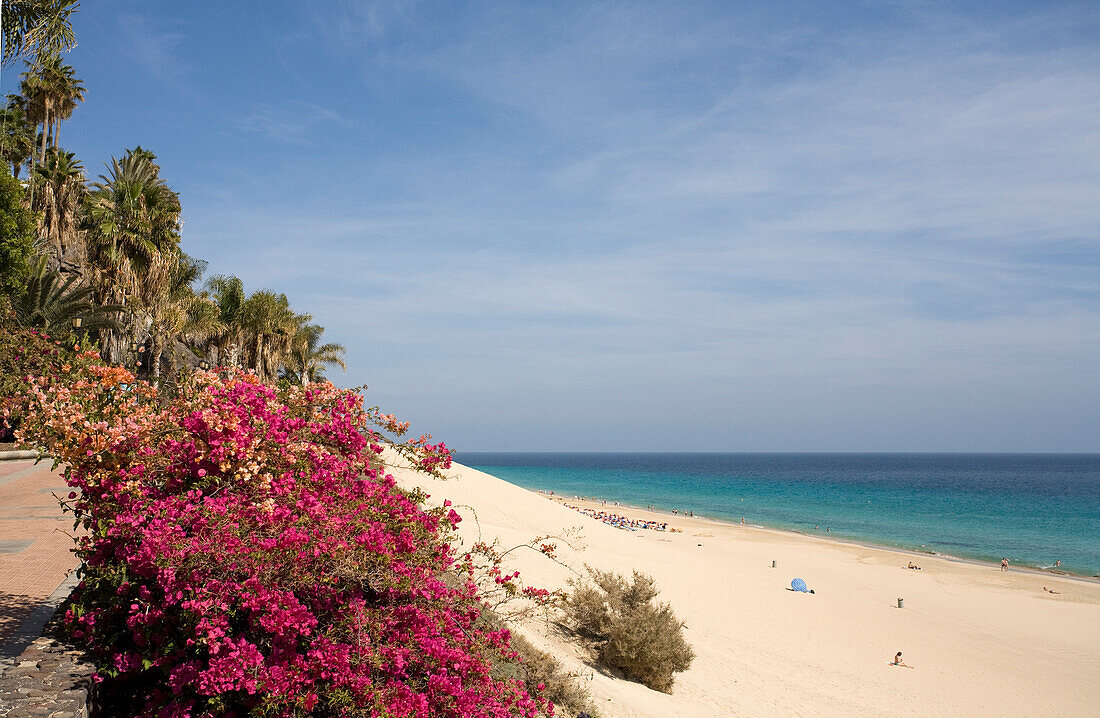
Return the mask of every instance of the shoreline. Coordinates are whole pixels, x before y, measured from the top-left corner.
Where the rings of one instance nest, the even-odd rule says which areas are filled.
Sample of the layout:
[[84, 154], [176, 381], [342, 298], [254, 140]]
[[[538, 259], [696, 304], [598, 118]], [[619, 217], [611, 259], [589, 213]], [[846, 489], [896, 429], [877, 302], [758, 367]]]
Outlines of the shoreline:
[[[627, 575], [636, 570], [654, 578], [661, 600], [671, 605], [697, 657], [689, 670], [677, 676], [672, 694], [659, 693], [597, 668], [588, 654], [548, 616], [530, 615], [511, 626], [581, 679], [606, 718], [716, 718], [730, 715], [879, 716], [1077, 716], [1094, 712], [1095, 677], [1100, 674], [1100, 583], [1086, 578], [1018, 568], [1004, 573], [996, 565], [855, 542], [699, 516], [655, 512], [621, 503], [588, 502], [555, 493], [553, 497], [456, 463], [445, 482], [394, 468], [400, 486], [425, 490], [430, 505], [441, 506], [447, 499], [462, 518], [455, 539], [456, 551], [481, 540], [508, 549], [536, 540], [556, 543], [553, 561], [538, 550], [508, 552], [504, 570], [519, 570], [526, 585], [569, 592], [587, 567]], [[565, 503], [632, 519], [659, 520], [677, 531], [623, 530], [567, 507]], [[898, 650], [916, 670], [900, 671], [889, 662]], [[817, 595], [790, 591], [792, 579], [802, 577]], [[921, 564], [921, 571], [906, 570], [909, 562]]]
[[[548, 499], [563, 502], [567, 500], [598, 510], [623, 509], [638, 513], [640, 518], [649, 517], [682, 519], [688, 521], [714, 524], [720, 527], [746, 529], [796, 536], [832, 543], [843, 544], [862, 548], [900, 553], [920, 557], [932, 557], [955, 563], [995, 569], [999, 567], [998, 562], [974, 558], [963, 557], [937, 552], [875, 543], [870, 541], [830, 535], [821, 535], [793, 529], [745, 522], [745, 524], [718, 517], [698, 515], [690, 516], [658, 508], [651, 509], [621, 502], [602, 503], [606, 500], [591, 496], [570, 498], [541, 489], [530, 489], [516, 484], [512, 485]], [[1090, 575], [1076, 573], [1062, 569], [1053, 570], [1022, 564], [1009, 567], [1008, 573], [1049, 576], [1073, 580], [1091, 584], [1100, 584], [1100, 574]]]

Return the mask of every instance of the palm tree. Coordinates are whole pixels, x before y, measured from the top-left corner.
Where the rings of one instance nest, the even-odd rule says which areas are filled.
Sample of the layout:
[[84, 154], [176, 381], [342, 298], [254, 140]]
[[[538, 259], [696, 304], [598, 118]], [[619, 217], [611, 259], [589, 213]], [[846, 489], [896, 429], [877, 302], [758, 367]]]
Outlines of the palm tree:
[[291, 349], [285, 361], [285, 367], [281, 374], [282, 378], [305, 386], [312, 382], [324, 379], [324, 367], [329, 366], [337, 366], [346, 371], [346, 364], [341, 356], [346, 352], [346, 348], [337, 343], [320, 343], [325, 328], [315, 324], [305, 324], [300, 327], [293, 340]]
[[75, 77], [74, 69], [64, 63], [59, 54], [44, 54], [27, 63], [27, 71], [22, 74], [21, 91], [26, 100], [27, 114], [31, 121], [42, 126], [42, 135], [39, 161], [44, 161], [47, 145], [57, 147], [61, 120], [70, 116], [77, 103], [83, 100], [85, 92], [81, 81]]
[[299, 315], [292, 310], [285, 294], [278, 294], [265, 290], [260, 290], [250, 295], [241, 308], [241, 322], [245, 330], [246, 338], [250, 340], [246, 355], [248, 363], [262, 381], [275, 376], [289, 350], [299, 327], [311, 319], [310, 315]]
[[79, 8], [78, 0], [8, 0], [3, 6], [0, 24], [6, 44], [3, 50], [2, 59], [3, 64], [8, 64], [18, 58], [35, 53], [55, 53], [66, 52], [76, 45], [75, 36], [71, 24], [71, 17]]
[[43, 164], [35, 168], [34, 182], [38, 190], [31, 205], [38, 217], [39, 241], [47, 250], [55, 255], [59, 267], [66, 259], [81, 264], [83, 260], [83, 245], [80, 227], [80, 214], [86, 192], [83, 167], [72, 152], [57, 151], [50, 149]]
[[16, 95], [11, 95], [7, 106], [0, 111], [0, 154], [5, 162], [11, 165], [13, 175], [17, 180], [23, 165], [33, 153], [35, 140], [33, 127], [27, 119], [23, 106], [23, 98]]
[[82, 81], [78, 80], [73, 77], [68, 85], [62, 87], [62, 91], [58, 98], [58, 103], [54, 109], [50, 139], [51, 146], [57, 149], [60, 145], [60, 131], [62, 121], [70, 119], [78, 103], [83, 101], [85, 93]]
[[69, 333], [73, 318], [82, 317], [83, 328], [88, 331], [95, 331], [117, 327], [117, 322], [109, 316], [119, 307], [95, 305], [92, 301], [92, 288], [78, 285], [79, 277], [71, 276], [63, 281], [59, 272], [49, 269], [46, 256], [39, 256], [32, 267], [31, 274], [26, 286], [26, 292], [16, 300], [14, 308], [17, 320], [22, 325], [36, 328], [58, 335]]
[[[83, 217], [91, 279], [100, 301], [106, 304], [126, 305], [139, 310], [168, 280], [175, 255], [178, 251], [181, 208], [178, 195], [159, 177], [159, 168], [152, 153], [137, 146], [120, 159], [113, 158], [107, 174], [94, 184], [85, 201]], [[113, 334], [106, 337], [104, 343], [110, 359], [121, 357], [125, 335]], [[131, 325], [127, 330], [132, 337], [136, 329]]]
[[171, 264], [166, 274], [166, 281], [145, 299], [150, 320], [149, 329], [152, 341], [150, 358], [153, 378], [159, 380], [161, 372], [161, 359], [166, 349], [176, 341], [202, 341], [217, 333], [221, 328], [216, 307], [210, 299], [195, 292], [193, 286], [201, 277], [205, 270], [206, 264], [179, 251], [168, 257]]
[[216, 308], [219, 329], [211, 337], [210, 344], [207, 349], [207, 355], [215, 365], [236, 366], [241, 344], [245, 330], [242, 317], [242, 308], [246, 301], [246, 297], [241, 279], [232, 275], [216, 275], [207, 280], [203, 293]]
[[220, 309], [204, 292], [193, 293], [193, 300], [186, 306], [186, 316], [179, 329], [179, 338], [193, 350], [197, 356], [203, 356], [207, 354], [212, 338], [217, 336], [224, 331], [224, 326], [220, 320]]

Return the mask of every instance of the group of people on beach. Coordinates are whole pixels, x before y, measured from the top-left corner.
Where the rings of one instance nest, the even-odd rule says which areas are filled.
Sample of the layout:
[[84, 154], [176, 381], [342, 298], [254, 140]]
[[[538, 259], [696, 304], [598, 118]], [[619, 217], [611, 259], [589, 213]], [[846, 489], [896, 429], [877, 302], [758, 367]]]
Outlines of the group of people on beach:
[[635, 519], [617, 514], [568, 504], [563, 504], [568, 508], [573, 509], [585, 515], [612, 526], [626, 530], [648, 529], [652, 530], [665, 531], [669, 529], [667, 522], [661, 522], [653, 520]]

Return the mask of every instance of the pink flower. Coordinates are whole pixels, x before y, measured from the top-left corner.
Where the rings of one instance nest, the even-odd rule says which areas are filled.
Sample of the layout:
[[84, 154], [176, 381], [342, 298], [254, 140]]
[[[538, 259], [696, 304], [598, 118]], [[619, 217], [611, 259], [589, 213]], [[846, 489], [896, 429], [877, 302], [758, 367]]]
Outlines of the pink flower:
[[[201, 374], [195, 387], [167, 400], [120, 367], [92, 366], [63, 381], [44, 380], [36, 389], [23, 426], [50, 454], [65, 462], [77, 519], [88, 530], [76, 544], [85, 572], [67, 619], [105, 676], [118, 671], [148, 687], [143, 715], [186, 716], [225, 713], [295, 716], [339, 704], [350, 714], [532, 716], [549, 706], [543, 698], [529, 696], [518, 681], [494, 679], [492, 666], [510, 655], [507, 631], [488, 631], [478, 623], [484, 604], [473, 580], [452, 583], [443, 572], [474, 564], [469, 553], [460, 564], [442, 534], [459, 521], [456, 511], [424, 510], [395, 486], [379, 455], [387, 443], [433, 472], [449, 465], [450, 450], [426, 437], [397, 445], [381, 437], [360, 396], [323, 383], [279, 393], [250, 375]], [[547, 591], [517, 587], [518, 573], [502, 574], [498, 552], [490, 575], [514, 593], [539, 601]], [[404, 431], [408, 424], [386, 415], [383, 428]]]

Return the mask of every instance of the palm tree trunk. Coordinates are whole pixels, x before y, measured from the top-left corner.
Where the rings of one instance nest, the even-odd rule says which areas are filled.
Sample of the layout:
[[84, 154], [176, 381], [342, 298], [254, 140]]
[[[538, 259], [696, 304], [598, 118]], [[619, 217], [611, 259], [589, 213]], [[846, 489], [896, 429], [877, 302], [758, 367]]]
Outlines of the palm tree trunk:
[[[135, 374], [137, 371], [136, 358], [127, 357], [128, 344], [127, 337], [132, 334], [132, 328], [125, 309], [118, 314], [119, 330], [111, 330], [107, 345], [109, 355], [108, 361], [112, 363], [125, 364], [128, 359], [135, 359]], [[115, 289], [105, 294], [112, 300], [107, 303], [125, 306], [126, 302], [124, 297]]]
[[32, 148], [30, 154], [30, 164], [28, 181], [30, 186], [30, 203], [33, 208], [34, 205], [35, 184], [34, 182], [36, 163], [36, 154], [34, 151], [32, 141]]
[[46, 151], [49, 123], [49, 104], [46, 102], [43, 123], [41, 149], [41, 155], [40, 162], [44, 163]]
[[154, 337], [152, 342], [151, 351], [151, 372], [154, 383], [159, 383], [161, 372], [161, 360], [164, 349], [163, 343], [158, 337]]
[[254, 360], [253, 367], [260, 380], [263, 381], [263, 359], [262, 354], [263, 338], [263, 334], [257, 334]]
[[122, 363], [122, 356], [119, 350], [119, 337], [122, 332], [111, 329], [107, 329], [102, 332], [104, 360], [112, 364]]

